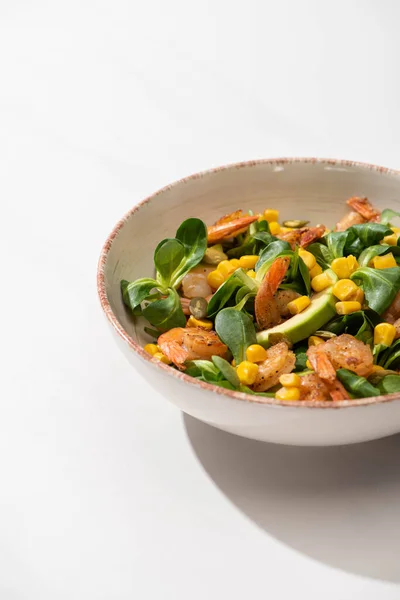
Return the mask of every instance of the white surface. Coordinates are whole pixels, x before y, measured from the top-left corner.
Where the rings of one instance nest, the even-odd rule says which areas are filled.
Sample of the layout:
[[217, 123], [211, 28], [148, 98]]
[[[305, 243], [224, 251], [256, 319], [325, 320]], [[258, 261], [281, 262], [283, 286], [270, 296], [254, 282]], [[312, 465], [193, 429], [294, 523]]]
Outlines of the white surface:
[[112, 342], [99, 309], [94, 280], [99, 248], [115, 221], [139, 199], [175, 178], [218, 164], [255, 157], [299, 154], [344, 157], [400, 167], [399, 149], [398, 22], [400, 10], [396, 1], [215, 2], [134, 2], [30, 2], [3, 0], [0, 6], [0, 154], [2, 225], [2, 339], [3, 359], [0, 402], [0, 596], [2, 600], [117, 599], [198, 600], [224, 598], [398, 599], [400, 594], [399, 437], [352, 447], [312, 450], [270, 446], [233, 437], [186, 418], [135, 379], [135, 375]]

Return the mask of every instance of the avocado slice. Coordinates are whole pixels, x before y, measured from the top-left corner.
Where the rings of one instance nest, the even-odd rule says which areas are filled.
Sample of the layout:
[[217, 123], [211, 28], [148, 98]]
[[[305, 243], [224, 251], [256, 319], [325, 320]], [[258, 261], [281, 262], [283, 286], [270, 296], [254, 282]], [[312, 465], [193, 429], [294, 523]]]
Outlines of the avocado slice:
[[[296, 343], [307, 338], [322, 327], [336, 315], [335, 305], [337, 300], [333, 294], [332, 287], [330, 287], [314, 295], [311, 299], [311, 303], [305, 310], [282, 323], [272, 328], [257, 333], [257, 342], [261, 345], [267, 347], [271, 344], [270, 337], [271, 335], [279, 334], [293, 343]], [[333, 271], [329, 270], [329, 274], [334, 282], [337, 278]]]

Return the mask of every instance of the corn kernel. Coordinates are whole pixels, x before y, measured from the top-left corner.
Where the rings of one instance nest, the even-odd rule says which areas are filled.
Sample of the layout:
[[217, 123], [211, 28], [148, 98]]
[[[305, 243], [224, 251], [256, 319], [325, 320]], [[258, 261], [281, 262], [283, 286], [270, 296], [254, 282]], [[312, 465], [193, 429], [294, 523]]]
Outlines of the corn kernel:
[[341, 301], [348, 300], [353, 293], [354, 295], [358, 287], [352, 280], [348, 279], [341, 279], [335, 283], [332, 290], [334, 295]]
[[261, 345], [257, 344], [252, 344], [247, 348], [246, 353], [247, 360], [253, 363], [261, 362], [267, 359], [267, 353], [266, 351]]
[[252, 269], [250, 269], [247, 271], [247, 275], [252, 278], [256, 278], [256, 274], [254, 270]]
[[198, 327], [203, 329], [210, 330], [214, 327], [212, 321], [204, 319], [196, 319], [193, 315], [191, 316], [190, 316], [187, 322], [187, 327]]
[[395, 233], [400, 234], [400, 228], [396, 227], [390, 226], [390, 229]]
[[231, 261], [227, 260], [222, 260], [218, 265], [216, 270], [223, 275], [225, 279], [231, 275], [235, 270], [235, 268], [231, 263]]
[[279, 211], [274, 209], [266, 209], [264, 212], [264, 220], [268, 221], [268, 223], [275, 222], [277, 222], [279, 218]]
[[399, 235], [396, 233], [394, 233], [390, 235], [384, 237], [381, 243], [394, 246], [397, 246], [397, 242]]
[[324, 341], [321, 337], [313, 335], [314, 336], [310, 336], [308, 340], [308, 346], [314, 346], [319, 345], [325, 343], [325, 339]]
[[282, 386], [285, 387], [300, 387], [301, 385], [301, 379], [297, 374], [293, 373], [288, 373], [290, 374], [284, 374], [279, 377], [279, 381]]
[[317, 264], [310, 270], [309, 274], [311, 279], [312, 279], [316, 276], [322, 274], [322, 267], [321, 269], [320, 265]]
[[307, 358], [306, 365], [307, 369], [313, 370], [313, 367], [310, 361]]
[[337, 302], [336, 305], [336, 310], [337, 314], [342, 315], [350, 314], [361, 310], [361, 306], [360, 302], [356, 301], [344, 301], [342, 302]]
[[373, 262], [374, 268], [379, 269], [384, 269], [394, 267], [398, 266], [397, 265], [396, 261], [392, 253], [389, 253], [383, 256], [376, 256], [373, 258]]
[[258, 365], [254, 363], [247, 361], [242, 361], [237, 367], [237, 374], [241, 383], [245, 385], [251, 385], [255, 382], [258, 372]]
[[276, 235], [280, 233], [281, 228], [278, 222], [274, 221], [270, 221], [272, 222], [269, 222], [269, 226], [270, 232], [272, 235]]
[[311, 304], [311, 299], [307, 296], [302, 296], [288, 303], [287, 307], [292, 315], [298, 314], [304, 310]]
[[240, 267], [248, 269], [253, 269], [258, 261], [259, 257], [258, 255], [244, 255], [239, 259], [239, 263]]
[[374, 345], [381, 344], [388, 346], [392, 344], [395, 338], [396, 334], [396, 329], [393, 324], [385, 323], [379, 323], [374, 329]]
[[299, 250], [299, 255], [303, 260], [309, 270], [313, 269], [316, 265], [316, 259], [314, 255], [310, 252], [306, 250]]
[[294, 228], [289, 227], [281, 226], [280, 231], [280, 233], [286, 233], [293, 230]]
[[234, 367], [236, 367], [236, 362], [234, 358], [231, 362], [231, 365]]
[[333, 285], [333, 282], [329, 275], [325, 272], [321, 274], [316, 276], [311, 280], [311, 284], [312, 288], [315, 292], [319, 292]]
[[159, 353], [159, 348], [156, 344], [150, 343], [148, 345], [147, 343], [144, 347], [145, 352], [146, 352], [152, 356], [154, 356], [158, 351]]
[[296, 401], [300, 399], [300, 389], [297, 387], [281, 387], [275, 394], [275, 398], [279, 400], [294, 401]]
[[348, 298], [348, 300], [352, 300], [360, 302], [361, 306], [364, 302], [364, 293], [362, 289], [358, 287], [357, 286], [357, 290]]
[[229, 261], [231, 265], [234, 269], [235, 270], [241, 266], [240, 261], [239, 259], [233, 258], [234, 259], [230, 259], [230, 261]]
[[349, 264], [347, 260], [347, 258], [343, 257], [341, 258], [337, 258], [333, 260], [331, 264], [331, 268], [335, 273], [338, 277], [340, 279], [349, 279], [351, 272], [350, 274], [350, 269]]
[[219, 288], [222, 283], [224, 283], [225, 279], [224, 275], [219, 271], [215, 270], [209, 273], [207, 277], [207, 280], [210, 286], [215, 290]]
[[165, 356], [162, 352], [158, 352], [153, 355], [153, 358], [158, 360], [166, 364], [171, 364], [171, 361], [167, 358], [169, 357]]
[[346, 257], [346, 258], [350, 273], [351, 274], [356, 271], [359, 267], [359, 265], [357, 259], [352, 255], [350, 255]]

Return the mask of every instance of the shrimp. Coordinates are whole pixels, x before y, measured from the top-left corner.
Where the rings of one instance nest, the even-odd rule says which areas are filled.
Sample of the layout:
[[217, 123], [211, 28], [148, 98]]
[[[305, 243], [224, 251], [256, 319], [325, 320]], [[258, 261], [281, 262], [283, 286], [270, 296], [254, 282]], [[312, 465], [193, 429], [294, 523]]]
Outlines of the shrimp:
[[347, 203], [353, 210], [345, 215], [336, 225], [336, 231], [343, 231], [354, 225], [365, 223], [369, 221], [378, 222], [380, 219], [380, 212], [371, 205], [367, 198], [359, 197], [352, 197], [347, 200]]
[[277, 257], [267, 272], [257, 292], [255, 300], [255, 314], [257, 323], [261, 329], [268, 329], [280, 322], [281, 318], [275, 297], [277, 291], [286, 274], [290, 261], [290, 257]]
[[215, 269], [215, 266], [198, 265], [189, 271], [184, 277], [182, 281], [182, 291], [185, 298], [203, 297], [204, 298], [208, 296], [212, 293], [212, 290], [208, 283], [207, 278], [208, 274]]
[[323, 225], [319, 225], [315, 227], [306, 227], [297, 229], [293, 229], [289, 231], [284, 232], [277, 235], [278, 238], [288, 242], [291, 246], [294, 250], [297, 244], [304, 248], [306, 247], [314, 241], [321, 238], [326, 231], [326, 227]]
[[311, 401], [324, 401], [349, 399], [349, 395], [341, 383], [337, 379], [330, 385], [315, 373], [311, 373], [301, 377], [300, 396], [300, 400]]
[[345, 202], [364, 218], [368, 221], [379, 222], [380, 218], [380, 211], [371, 204], [366, 197], [352, 197]]
[[223, 344], [217, 335], [214, 331], [209, 331], [199, 328], [179, 328], [174, 328], [163, 334], [158, 338], [158, 344], [165, 356], [179, 368], [185, 370], [184, 363], [188, 360], [202, 359], [209, 360], [214, 355], [220, 356], [225, 358], [228, 350], [227, 346]]
[[335, 383], [336, 377], [336, 370], [340, 368], [348, 369], [360, 376], [367, 376], [373, 371], [373, 357], [370, 347], [354, 337], [348, 334], [343, 334], [316, 346], [311, 346], [307, 351], [307, 356], [314, 370], [322, 379], [331, 384]]
[[287, 318], [291, 316], [291, 314], [288, 308], [288, 304], [292, 301], [301, 296], [302, 295], [294, 290], [290, 289], [283, 290], [278, 290], [275, 296], [276, 305], [280, 316], [284, 318]]
[[224, 239], [238, 235], [247, 229], [247, 227], [258, 219], [258, 215], [247, 215], [227, 220], [230, 216], [238, 214], [237, 212], [222, 218], [213, 225], [208, 227], [208, 244], [214, 244], [224, 240]]
[[283, 374], [290, 373], [294, 368], [296, 360], [295, 354], [289, 349], [286, 343], [282, 341], [266, 350], [268, 356], [263, 362], [259, 364], [259, 368], [256, 380], [252, 387], [253, 391], [262, 392], [270, 388], [279, 383], [279, 377]]

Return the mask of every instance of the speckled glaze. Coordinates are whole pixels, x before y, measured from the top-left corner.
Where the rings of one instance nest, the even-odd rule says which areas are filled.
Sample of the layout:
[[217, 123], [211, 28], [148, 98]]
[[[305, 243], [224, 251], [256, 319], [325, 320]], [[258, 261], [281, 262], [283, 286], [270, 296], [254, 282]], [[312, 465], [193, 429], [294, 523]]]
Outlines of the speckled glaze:
[[133, 320], [121, 301], [120, 279], [132, 280], [153, 274], [153, 250], [158, 241], [173, 234], [184, 219], [196, 215], [211, 224], [221, 215], [239, 208], [251, 208], [258, 212], [267, 207], [279, 208], [281, 219], [308, 219], [314, 224], [323, 223], [330, 228], [346, 211], [345, 199], [353, 195], [367, 196], [378, 208], [390, 207], [400, 211], [400, 173], [383, 167], [341, 160], [307, 158], [284, 158], [239, 163], [196, 174], [166, 187], [139, 203], [119, 221], [106, 241], [98, 264], [97, 285], [101, 304], [119, 346], [138, 373], [186, 413], [229, 432], [258, 440], [297, 445], [327, 445], [344, 444], [370, 440], [400, 432], [400, 394], [349, 401], [312, 403], [308, 402], [284, 402], [268, 398], [256, 397], [220, 388], [194, 379], [151, 358], [142, 348], [150, 340], [143, 330], [144, 322]]

